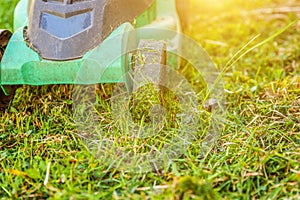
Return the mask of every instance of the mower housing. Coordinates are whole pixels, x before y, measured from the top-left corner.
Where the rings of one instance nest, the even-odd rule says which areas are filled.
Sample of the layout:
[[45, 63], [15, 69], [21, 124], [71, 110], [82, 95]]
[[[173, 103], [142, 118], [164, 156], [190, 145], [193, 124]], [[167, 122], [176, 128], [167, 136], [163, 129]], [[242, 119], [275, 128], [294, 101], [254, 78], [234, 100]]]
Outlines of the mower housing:
[[[136, 29], [167, 29], [176, 32], [180, 32], [180, 23], [176, 8], [175, 0], [76, 0], [20, 0], [15, 10], [14, 21], [14, 32], [7, 46], [0, 65], [1, 73], [0, 85], [24, 85], [75, 84], [89, 84], [126, 82], [124, 75], [131, 70], [130, 61], [130, 50], [137, 48], [140, 39], [156, 38], [155, 32], [141, 31], [137, 33]], [[179, 42], [176, 38], [176, 34], [171, 35], [166, 38], [168, 51], [173, 52], [177, 51]], [[168, 62], [178, 62], [170, 53]]]

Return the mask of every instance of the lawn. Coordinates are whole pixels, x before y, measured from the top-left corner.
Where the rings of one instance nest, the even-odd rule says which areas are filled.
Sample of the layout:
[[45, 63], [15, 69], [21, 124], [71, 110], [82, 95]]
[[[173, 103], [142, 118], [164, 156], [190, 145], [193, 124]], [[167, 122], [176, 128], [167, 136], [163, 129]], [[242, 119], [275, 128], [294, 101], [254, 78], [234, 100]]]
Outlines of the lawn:
[[[300, 193], [300, 32], [300, 21], [285, 29], [288, 25], [300, 17], [300, 3], [295, 0], [229, 0], [217, 1], [193, 0], [192, 19], [190, 28], [186, 30], [187, 34], [202, 45], [222, 73], [222, 80], [224, 84], [225, 110], [222, 129], [217, 133], [218, 139], [205, 155], [198, 154], [197, 149], [202, 140], [196, 140], [190, 149], [166, 168], [144, 173], [130, 173], [116, 169], [91, 154], [78, 136], [78, 130], [72, 114], [72, 86], [59, 85], [38, 87], [24, 86], [17, 90], [16, 96], [9, 110], [0, 115], [0, 197], [4, 199], [34, 198], [43, 199], [192, 199], [300, 199]], [[18, 0], [2, 0], [0, 4], [0, 28], [12, 29], [13, 9]], [[99, 92], [103, 119], [111, 126], [110, 101], [112, 85], [101, 85]], [[196, 88], [199, 81], [193, 81]], [[150, 142], [156, 142], [154, 137]], [[283, 33], [277, 34], [284, 29]]]

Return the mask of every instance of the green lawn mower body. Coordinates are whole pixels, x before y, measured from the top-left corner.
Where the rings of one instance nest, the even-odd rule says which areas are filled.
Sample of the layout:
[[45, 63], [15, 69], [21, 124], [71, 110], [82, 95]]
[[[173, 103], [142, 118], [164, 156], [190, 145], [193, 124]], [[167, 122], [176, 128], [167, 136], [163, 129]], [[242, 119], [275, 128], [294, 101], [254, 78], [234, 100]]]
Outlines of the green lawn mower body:
[[[9, 86], [18, 85], [32, 85], [69, 84], [85, 84], [108, 83], [127, 82], [123, 77], [131, 68], [128, 62], [130, 49], [135, 49], [138, 45], [140, 39], [147, 37], [151, 38], [151, 35], [145, 36], [136, 34], [135, 30], [139, 28], [169, 29], [177, 32], [181, 30], [175, 0], [62, 0], [20, 0], [15, 10], [14, 21], [14, 32], [5, 46], [5, 50], [0, 63], [1, 74], [0, 84], [4, 94], [10, 95]], [[176, 45], [169, 51], [176, 51], [178, 46]], [[85, 76], [83, 77], [78, 77], [79, 72]], [[82, 72], [86, 69], [86, 73]]]

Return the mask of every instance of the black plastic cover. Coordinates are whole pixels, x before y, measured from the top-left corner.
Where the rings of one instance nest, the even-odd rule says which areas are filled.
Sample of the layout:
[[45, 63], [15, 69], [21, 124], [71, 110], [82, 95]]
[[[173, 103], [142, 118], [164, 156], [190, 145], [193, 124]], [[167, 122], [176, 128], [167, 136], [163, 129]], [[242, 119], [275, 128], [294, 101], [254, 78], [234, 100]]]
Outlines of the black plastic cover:
[[154, 3], [155, 0], [29, 0], [28, 7], [29, 13], [28, 36], [30, 44], [39, 51], [41, 57], [51, 60], [67, 60], [79, 58], [83, 56], [88, 51], [99, 45], [110, 33], [123, 23], [132, 21]]

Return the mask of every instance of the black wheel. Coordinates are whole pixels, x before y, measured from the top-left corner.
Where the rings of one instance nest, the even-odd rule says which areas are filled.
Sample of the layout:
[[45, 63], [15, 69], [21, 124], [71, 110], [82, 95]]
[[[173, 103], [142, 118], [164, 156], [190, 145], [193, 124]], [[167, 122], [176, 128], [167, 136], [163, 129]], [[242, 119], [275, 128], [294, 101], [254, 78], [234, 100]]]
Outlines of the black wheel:
[[167, 47], [167, 43], [162, 40], [153, 40], [145, 39], [140, 41], [138, 47], [132, 60], [132, 90], [126, 91], [128, 89], [122, 84], [116, 85], [111, 100], [111, 106], [114, 120], [116, 123], [120, 134], [115, 137], [124, 139], [123, 146], [117, 146], [112, 143], [106, 144], [105, 149], [109, 151], [114, 146], [113, 152], [120, 152], [116, 155], [111, 154], [111, 160], [120, 160], [121, 157], [123, 163], [118, 163], [118, 167], [126, 171], [140, 171], [144, 172], [153, 171], [159, 172], [165, 166], [173, 159], [180, 157], [184, 151], [195, 137], [198, 123], [197, 110], [197, 97], [190, 86], [188, 82], [174, 67], [166, 65], [168, 60]]
[[[19, 88], [16, 86], [2, 86], [2, 88], [0, 88], [0, 112], [2, 112], [6, 110], [9, 106], [14, 97], [16, 89]], [[11, 38], [12, 34], [10, 31], [6, 30], [0, 29], [0, 63], [1, 61], [3, 56], [7, 45], [8, 45], [9, 39]], [[5, 93], [3, 90], [3, 89], [6, 91]]]
[[[166, 78], [166, 70], [165, 68], [167, 64], [166, 45], [164, 41], [146, 40], [141, 40], [138, 45], [138, 49], [134, 57], [133, 66], [133, 79], [134, 77], [132, 88], [133, 91], [138, 90], [136, 89], [145, 82], [153, 81], [160, 85], [164, 84], [163, 83]], [[162, 96], [164, 91], [162, 87], [158, 87], [156, 89]]]
[[8, 96], [4, 93], [2, 89], [0, 91], [0, 112], [4, 112], [9, 106], [15, 95], [15, 92], [18, 87], [16, 86], [6, 86], [5, 89], [7, 91], [9, 91], [9, 95]]
[[[161, 121], [154, 118], [158, 117], [160, 120], [159, 114], [154, 112], [159, 112], [165, 106], [165, 102], [164, 98], [165, 92], [164, 83], [166, 79], [166, 67], [167, 61], [166, 48], [166, 44], [164, 41], [148, 40], [141, 40], [138, 45], [138, 49], [133, 57], [134, 59], [132, 64], [133, 72], [132, 76], [133, 80], [132, 89], [130, 92], [131, 97], [129, 102], [130, 107], [129, 111], [132, 118], [133, 122], [139, 124], [143, 118], [146, 122]], [[155, 129], [150, 131], [157, 132], [160, 128]], [[156, 124], [158, 128], [161, 125]], [[153, 123], [151, 126], [153, 129]]]

